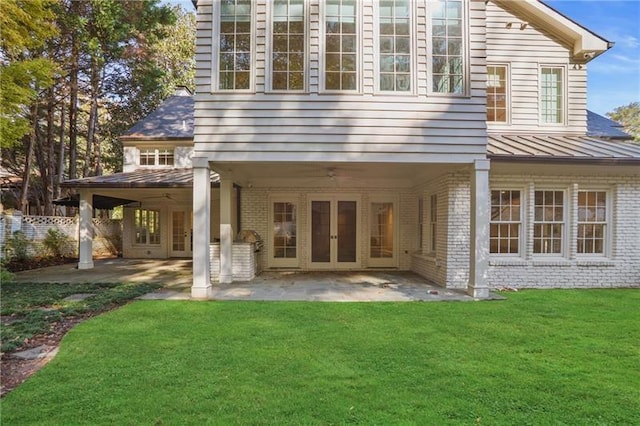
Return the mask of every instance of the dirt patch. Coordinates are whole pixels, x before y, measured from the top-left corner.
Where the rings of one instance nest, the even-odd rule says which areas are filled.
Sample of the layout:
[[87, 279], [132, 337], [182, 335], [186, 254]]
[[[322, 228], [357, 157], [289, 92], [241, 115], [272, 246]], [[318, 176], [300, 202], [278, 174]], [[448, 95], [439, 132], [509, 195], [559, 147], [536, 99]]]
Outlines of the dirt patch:
[[[50, 356], [44, 358], [31, 360], [24, 360], [12, 358], [10, 353], [3, 353], [1, 358], [0, 381], [0, 397], [4, 397], [9, 392], [14, 389], [49, 362], [54, 357]], [[59, 321], [51, 332], [43, 335], [39, 335], [27, 340], [20, 350], [24, 350], [44, 345], [52, 346], [57, 348], [65, 334], [72, 328], [79, 323], [93, 316], [94, 315], [85, 315], [87, 316], [75, 317]]]

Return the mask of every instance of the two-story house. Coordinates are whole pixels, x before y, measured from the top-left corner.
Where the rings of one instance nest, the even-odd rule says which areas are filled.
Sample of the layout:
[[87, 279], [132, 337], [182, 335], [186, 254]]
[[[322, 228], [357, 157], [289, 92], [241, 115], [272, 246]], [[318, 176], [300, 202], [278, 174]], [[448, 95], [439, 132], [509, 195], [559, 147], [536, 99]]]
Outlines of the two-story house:
[[[81, 189], [81, 209], [87, 235], [93, 194], [137, 201], [125, 209], [125, 256], [194, 256], [193, 297], [208, 298], [213, 281], [228, 282], [248, 276], [245, 268], [301, 270], [386, 269], [411, 270], [446, 288], [464, 288], [475, 297], [486, 297], [491, 287], [631, 286], [640, 284], [640, 147], [589, 133], [586, 105], [587, 63], [613, 45], [538, 0], [198, 0], [196, 95], [173, 97], [124, 137], [126, 168], [124, 174], [74, 181], [67, 185]], [[253, 230], [264, 239], [264, 247], [253, 260], [235, 239], [240, 230]], [[91, 267], [90, 237], [81, 241], [80, 267]], [[193, 115], [180, 114], [180, 108], [192, 101]]]

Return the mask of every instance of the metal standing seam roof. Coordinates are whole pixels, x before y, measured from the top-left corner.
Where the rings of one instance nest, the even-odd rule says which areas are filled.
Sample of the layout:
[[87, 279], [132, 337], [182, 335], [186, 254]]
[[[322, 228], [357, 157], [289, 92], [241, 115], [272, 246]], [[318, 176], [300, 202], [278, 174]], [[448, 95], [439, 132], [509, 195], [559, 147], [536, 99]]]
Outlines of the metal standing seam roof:
[[[107, 175], [91, 177], [66, 181], [61, 184], [62, 187], [75, 188], [166, 188], [191, 188], [193, 184], [193, 169], [189, 168], [182, 168], [180, 169], [141, 169], [131, 172], [119, 173]], [[218, 186], [220, 182], [219, 174], [211, 171], [211, 182], [212, 186]]]
[[523, 135], [515, 134], [503, 135], [490, 134], [488, 137], [487, 154], [489, 158], [507, 160], [512, 159], [574, 161], [609, 161], [623, 163], [640, 163], [640, 145], [630, 143], [616, 142], [585, 136], [539, 135]]

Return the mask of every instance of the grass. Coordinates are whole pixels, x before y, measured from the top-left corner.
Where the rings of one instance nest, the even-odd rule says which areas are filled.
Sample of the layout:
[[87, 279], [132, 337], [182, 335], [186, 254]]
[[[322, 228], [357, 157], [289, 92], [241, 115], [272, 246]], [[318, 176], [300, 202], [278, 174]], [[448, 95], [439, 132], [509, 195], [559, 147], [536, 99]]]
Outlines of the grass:
[[64, 339], [59, 355], [46, 367], [2, 400], [2, 424], [519, 424], [640, 424], [640, 290], [560, 290], [508, 293], [506, 301], [474, 303], [297, 303], [140, 301], [78, 325]]
[[[46, 284], [2, 283], [2, 301], [0, 313], [4, 318], [0, 327], [0, 331], [2, 338], [1, 348], [2, 352], [9, 352], [14, 351], [22, 346], [26, 339], [30, 339], [37, 335], [50, 332], [56, 324], [62, 320], [79, 316], [96, 314], [123, 304], [158, 287], [158, 284], [135, 283], [96, 283], [74, 284], [64, 283]], [[65, 297], [80, 293], [95, 294], [84, 301], [63, 301]]]

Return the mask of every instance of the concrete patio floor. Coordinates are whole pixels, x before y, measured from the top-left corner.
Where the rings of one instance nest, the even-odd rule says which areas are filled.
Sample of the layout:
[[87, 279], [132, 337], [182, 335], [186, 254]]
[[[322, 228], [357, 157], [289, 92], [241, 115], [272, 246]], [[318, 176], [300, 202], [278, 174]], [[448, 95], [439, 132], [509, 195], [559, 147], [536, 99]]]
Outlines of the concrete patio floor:
[[[269, 272], [262, 273], [252, 281], [227, 284], [213, 283], [212, 298], [216, 300], [293, 301], [439, 301], [450, 300], [469, 301], [474, 299], [461, 290], [446, 289], [435, 285], [415, 273], [403, 271], [292, 272]], [[151, 260], [147, 259], [96, 259], [94, 269], [78, 270], [75, 264], [69, 264], [16, 273], [16, 282], [36, 282], [78, 283], [87, 282], [159, 282], [164, 286], [157, 291], [140, 297], [144, 300], [189, 300], [192, 275], [192, 263], [190, 259]]]

